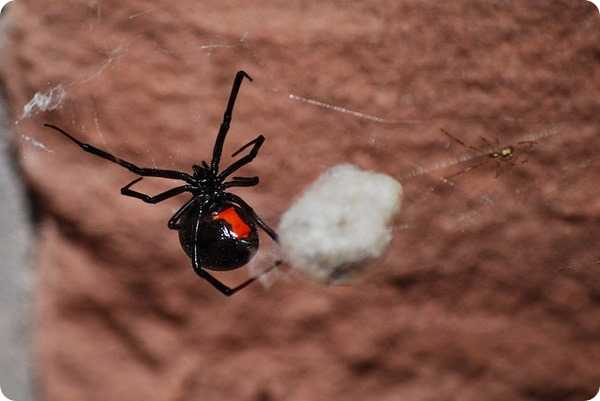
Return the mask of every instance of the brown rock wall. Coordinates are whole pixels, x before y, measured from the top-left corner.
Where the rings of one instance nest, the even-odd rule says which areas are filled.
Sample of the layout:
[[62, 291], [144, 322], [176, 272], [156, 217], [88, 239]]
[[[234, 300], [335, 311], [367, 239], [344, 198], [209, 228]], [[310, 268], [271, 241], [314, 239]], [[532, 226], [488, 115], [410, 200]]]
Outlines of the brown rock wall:
[[[198, 2], [92, 1], [41, 2], [18, 0], [9, 12], [12, 23], [1, 63], [3, 81], [12, 109], [15, 148], [37, 206], [39, 241], [36, 251], [39, 279], [36, 307], [35, 358], [42, 400], [420, 400], [589, 400], [600, 384], [599, 195], [600, 17], [587, 1], [466, 1], [267, 2], [213, 1]], [[246, 176], [261, 175], [259, 187], [237, 191], [272, 225], [303, 187], [328, 167], [344, 161], [393, 175], [403, 182], [406, 197], [391, 252], [371, 274], [351, 286], [324, 288], [282, 270], [267, 291], [257, 284], [227, 300], [195, 276], [167, 221], [186, 196], [151, 206], [118, 194], [133, 175], [103, 160], [92, 157], [40, 125], [49, 122], [139, 165], [185, 170], [209, 156], [235, 71], [246, 69], [255, 80], [242, 86], [225, 154], [263, 132], [268, 139], [257, 160], [243, 170]], [[443, 178], [486, 160], [441, 134], [442, 127], [472, 146], [482, 147], [481, 135], [505, 146], [533, 138], [539, 143], [526, 155], [518, 144], [516, 164], [489, 162], [447, 182]], [[65, 91], [56, 109], [23, 117], [23, 107], [38, 94], [48, 94], [54, 87]], [[265, 236], [254, 268], [266, 267], [276, 251]], [[173, 183], [146, 179], [139, 186], [147, 193], [157, 193]], [[218, 275], [229, 284], [241, 281], [249, 274], [244, 270]]]

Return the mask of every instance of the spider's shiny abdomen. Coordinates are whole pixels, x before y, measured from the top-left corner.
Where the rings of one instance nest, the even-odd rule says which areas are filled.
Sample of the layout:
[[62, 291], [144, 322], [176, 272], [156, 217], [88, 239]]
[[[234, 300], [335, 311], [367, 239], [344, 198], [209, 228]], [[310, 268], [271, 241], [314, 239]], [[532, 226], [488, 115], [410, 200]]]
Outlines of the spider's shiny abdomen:
[[[222, 271], [236, 269], [246, 264], [255, 254], [259, 245], [258, 233], [255, 225], [241, 208], [231, 203], [223, 202], [212, 207], [208, 213], [202, 213], [201, 206], [192, 206], [182, 218], [182, 225], [179, 231], [179, 236], [182, 247], [190, 258], [193, 258], [194, 250], [194, 243], [196, 243], [199, 263], [203, 268]], [[200, 220], [198, 228], [196, 241], [194, 241], [197, 220], [199, 215]]]

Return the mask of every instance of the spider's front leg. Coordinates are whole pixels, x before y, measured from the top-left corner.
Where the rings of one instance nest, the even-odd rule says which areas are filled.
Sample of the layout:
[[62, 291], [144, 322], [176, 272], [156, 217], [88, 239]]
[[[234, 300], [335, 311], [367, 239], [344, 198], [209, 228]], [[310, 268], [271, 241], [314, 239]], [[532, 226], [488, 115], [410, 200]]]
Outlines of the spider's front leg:
[[79, 146], [84, 151], [102, 158], [119, 165], [140, 176], [156, 177], [181, 180], [193, 184], [195, 181], [193, 177], [186, 173], [172, 170], [140, 167], [130, 162], [115, 156], [110, 153], [96, 147], [90, 144], [82, 142], [61, 128], [51, 124], [45, 124], [43, 125], [60, 133]]
[[255, 176], [253, 177], [233, 177], [233, 181], [225, 182], [223, 185], [223, 189], [226, 189], [232, 187], [250, 187], [258, 185], [259, 181], [259, 177]]
[[538, 144], [538, 142], [533, 140], [527, 140], [525, 141], [521, 141], [517, 142], [517, 145], [524, 145], [527, 147], [527, 151], [528, 151], [534, 146]]
[[233, 163], [220, 173], [219, 172], [218, 178], [222, 180], [243, 166], [249, 163], [257, 156], [259, 151], [265, 140], [265, 138], [262, 134], [257, 137], [249, 142], [233, 153], [232, 157], [234, 157], [247, 148], [251, 146], [252, 147], [249, 153]]
[[450, 134], [449, 132], [442, 128], [440, 128], [441, 132], [452, 140], [458, 143], [462, 146], [466, 148], [470, 149], [476, 152], [481, 152], [481, 150], [473, 146], [466, 144], [465, 142], [458, 138]]
[[245, 78], [252, 81], [252, 78], [244, 71], [238, 71], [236, 74], [224, 115], [213, 150], [213, 156], [211, 162], [211, 170], [215, 175], [218, 171], [225, 138], [229, 130], [230, 125], [237, 96], [243, 80]]
[[238, 286], [232, 289], [224, 284], [209, 273], [200, 266], [197, 262], [197, 259], [193, 263], [193, 268], [195, 273], [199, 276], [207, 281], [216, 289], [226, 296], [231, 296], [236, 292], [244, 288], [251, 283], [256, 279], [256, 277], [252, 277], [245, 282]]

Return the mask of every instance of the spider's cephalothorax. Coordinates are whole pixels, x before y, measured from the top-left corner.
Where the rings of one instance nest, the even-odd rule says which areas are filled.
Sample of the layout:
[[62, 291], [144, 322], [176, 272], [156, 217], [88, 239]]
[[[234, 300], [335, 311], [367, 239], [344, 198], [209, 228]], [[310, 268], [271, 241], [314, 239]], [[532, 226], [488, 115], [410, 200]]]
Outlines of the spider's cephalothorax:
[[509, 159], [513, 157], [515, 148], [511, 146], [508, 146], [488, 154], [489, 157], [495, 159]]
[[[211, 163], [202, 162], [202, 166], [193, 165], [193, 174], [178, 171], [139, 167], [98, 148], [80, 141], [59, 127], [49, 124], [44, 125], [61, 133], [81, 147], [85, 151], [120, 165], [140, 176], [121, 189], [121, 194], [139, 199], [147, 203], [154, 204], [186, 192], [192, 193], [192, 197], [172, 216], [168, 223], [169, 228], [178, 231], [182, 247], [191, 260], [194, 271], [225, 295], [231, 295], [245, 287], [258, 277], [252, 277], [236, 287], [229, 288], [205, 270], [233, 270], [246, 264], [258, 250], [259, 240], [256, 225], [267, 233], [277, 243], [277, 234], [254, 211], [243, 199], [227, 191], [230, 187], [246, 187], [258, 185], [259, 177], [244, 177], [236, 176], [227, 180], [236, 170], [252, 161], [256, 156], [265, 139], [261, 134], [232, 154], [232, 158], [249, 148], [249, 152], [221, 171], [219, 166], [224, 143], [229, 127], [238, 91], [244, 78], [252, 80], [248, 74], [243, 71], [237, 71], [231, 92], [213, 150]], [[182, 181], [186, 183], [151, 197], [130, 188], [143, 179], [143, 177], [158, 177]], [[278, 266], [278, 262], [270, 268]]]

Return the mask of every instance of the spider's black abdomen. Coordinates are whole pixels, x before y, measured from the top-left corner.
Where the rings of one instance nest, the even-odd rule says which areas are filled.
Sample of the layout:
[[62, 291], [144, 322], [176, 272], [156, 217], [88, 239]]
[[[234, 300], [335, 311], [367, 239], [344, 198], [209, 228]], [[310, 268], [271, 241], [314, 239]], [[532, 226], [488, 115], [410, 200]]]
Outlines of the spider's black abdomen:
[[[246, 264], [255, 254], [259, 245], [258, 233], [255, 225], [241, 208], [236, 205], [224, 202], [214, 206], [208, 211], [202, 214], [199, 206], [191, 207], [182, 218], [182, 226], [179, 232], [180, 243], [189, 257], [193, 259], [194, 249], [194, 243], [196, 243], [199, 263], [203, 268], [214, 270], [233, 270]], [[197, 241], [194, 241], [195, 230], [198, 216], [200, 220], [197, 232]]]

